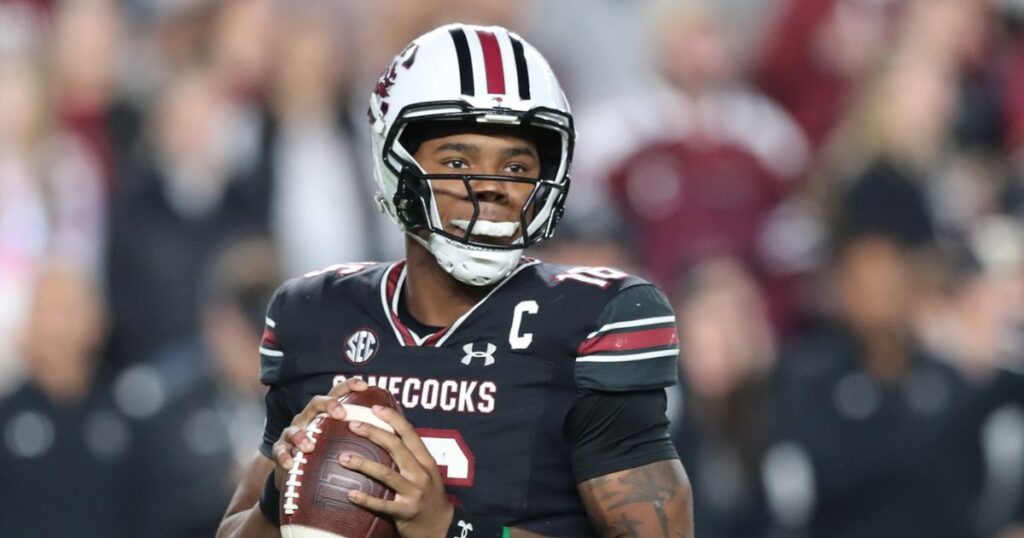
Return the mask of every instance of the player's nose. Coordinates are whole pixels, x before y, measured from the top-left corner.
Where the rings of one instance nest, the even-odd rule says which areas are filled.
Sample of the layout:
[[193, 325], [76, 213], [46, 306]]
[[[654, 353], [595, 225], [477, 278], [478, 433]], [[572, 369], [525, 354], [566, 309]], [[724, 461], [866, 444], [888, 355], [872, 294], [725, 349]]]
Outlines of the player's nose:
[[506, 182], [498, 180], [486, 180], [483, 179], [470, 181], [470, 185], [476, 198], [480, 202], [485, 202], [499, 204], [504, 204], [508, 202], [508, 192]]

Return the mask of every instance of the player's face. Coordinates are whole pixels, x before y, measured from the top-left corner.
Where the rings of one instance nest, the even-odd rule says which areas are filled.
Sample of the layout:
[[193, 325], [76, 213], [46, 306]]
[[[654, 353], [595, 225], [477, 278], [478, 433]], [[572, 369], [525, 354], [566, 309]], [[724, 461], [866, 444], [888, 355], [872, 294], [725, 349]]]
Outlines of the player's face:
[[[507, 245], [520, 236], [520, 214], [540, 174], [540, 162], [536, 144], [529, 140], [510, 134], [469, 132], [453, 134], [430, 139], [421, 144], [414, 157], [427, 174], [463, 174], [503, 176], [531, 181], [520, 182], [493, 180], [474, 180], [469, 183], [479, 203], [480, 211], [472, 240]], [[465, 183], [460, 180], [434, 180], [432, 184], [438, 210], [446, 231], [461, 237], [474, 213], [474, 204]], [[498, 224], [497, 226], [481, 225], [481, 221]]]

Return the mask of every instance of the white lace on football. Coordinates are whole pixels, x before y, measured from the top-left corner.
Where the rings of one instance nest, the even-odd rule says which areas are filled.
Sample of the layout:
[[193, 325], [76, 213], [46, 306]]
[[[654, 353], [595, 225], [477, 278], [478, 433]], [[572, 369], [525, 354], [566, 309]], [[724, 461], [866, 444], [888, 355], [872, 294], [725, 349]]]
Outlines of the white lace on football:
[[[497, 237], [501, 238], [514, 236], [519, 227], [519, 223], [515, 222], [496, 222], [484, 220], [477, 220], [471, 233], [480, 236]], [[470, 220], [460, 220], [452, 219], [451, 224], [467, 232], [470, 225]]]
[[[298, 507], [294, 500], [300, 497], [299, 489], [303, 485], [300, 477], [304, 475], [303, 465], [308, 462], [303, 452], [296, 448], [293, 454], [293, 464], [291, 468], [288, 472], [288, 478], [285, 484], [287, 486], [283, 496], [286, 500], [282, 506], [283, 510], [286, 515], [292, 515], [297, 511]], [[317, 443], [317, 435], [322, 434], [322, 430], [318, 427], [327, 416], [326, 414], [320, 414], [307, 426], [306, 431], [307, 436], [314, 445]]]

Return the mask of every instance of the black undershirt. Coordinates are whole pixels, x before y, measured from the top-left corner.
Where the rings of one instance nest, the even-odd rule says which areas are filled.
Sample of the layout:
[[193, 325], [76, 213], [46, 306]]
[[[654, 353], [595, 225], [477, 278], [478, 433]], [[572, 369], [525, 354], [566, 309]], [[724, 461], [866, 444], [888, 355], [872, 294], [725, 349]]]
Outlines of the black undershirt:
[[407, 301], [403, 293], [399, 292], [401, 295], [398, 302], [398, 317], [406, 327], [410, 329], [417, 335], [422, 338], [443, 330], [443, 327], [436, 327], [423, 324], [412, 315], [408, 308]]

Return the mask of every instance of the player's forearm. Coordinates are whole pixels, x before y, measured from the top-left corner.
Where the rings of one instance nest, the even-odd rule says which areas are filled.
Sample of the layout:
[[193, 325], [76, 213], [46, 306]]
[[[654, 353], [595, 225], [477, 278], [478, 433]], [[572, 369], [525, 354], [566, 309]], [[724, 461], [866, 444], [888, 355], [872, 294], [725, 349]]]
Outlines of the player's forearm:
[[279, 528], [267, 519], [260, 508], [259, 501], [268, 477], [274, 472], [274, 462], [257, 451], [247, 466], [218, 528], [216, 538], [264, 538], [280, 538]]
[[226, 516], [222, 521], [217, 531], [216, 538], [280, 538], [280, 529], [267, 520], [258, 505], [247, 510]]
[[657, 462], [636, 468], [609, 474], [589, 480], [579, 485], [579, 490], [592, 523], [603, 538], [651, 537], [674, 538], [693, 538], [692, 500], [689, 481], [680, 462], [674, 459]]

